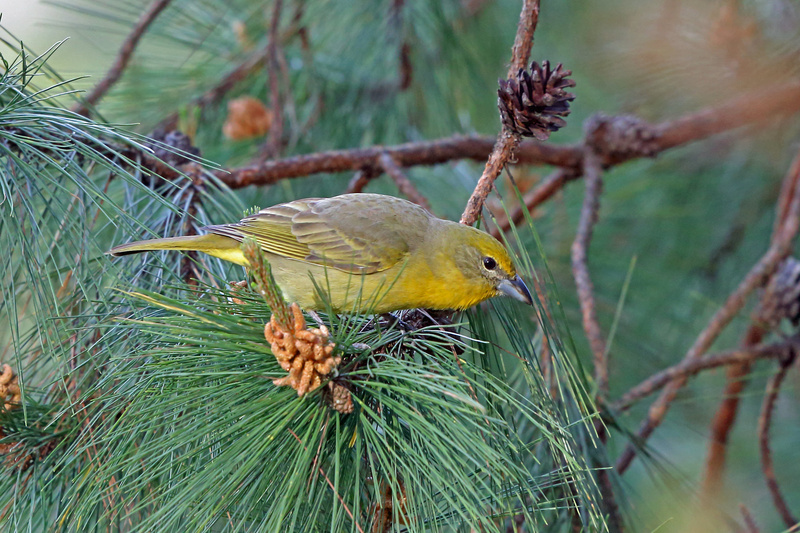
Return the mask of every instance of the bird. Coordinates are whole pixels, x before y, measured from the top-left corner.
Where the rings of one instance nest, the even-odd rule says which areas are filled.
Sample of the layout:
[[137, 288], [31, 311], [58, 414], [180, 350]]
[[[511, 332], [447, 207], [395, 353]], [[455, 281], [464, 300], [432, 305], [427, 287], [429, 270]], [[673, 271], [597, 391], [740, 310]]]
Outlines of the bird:
[[425, 209], [407, 200], [385, 195], [366, 193], [350, 193], [328, 198], [299, 199], [263, 209], [235, 223], [205, 226], [202, 235], [171, 237], [133, 242], [114, 247], [107, 253], [114, 256], [161, 250], [198, 251], [246, 267], [248, 263], [241, 249], [242, 240], [249, 237], [256, 241], [270, 264], [275, 281], [286, 299], [306, 309], [351, 313], [386, 313], [403, 309], [464, 310], [492, 297], [505, 295], [532, 306], [532, 297], [505, 247], [495, 238], [477, 228], [438, 218]]

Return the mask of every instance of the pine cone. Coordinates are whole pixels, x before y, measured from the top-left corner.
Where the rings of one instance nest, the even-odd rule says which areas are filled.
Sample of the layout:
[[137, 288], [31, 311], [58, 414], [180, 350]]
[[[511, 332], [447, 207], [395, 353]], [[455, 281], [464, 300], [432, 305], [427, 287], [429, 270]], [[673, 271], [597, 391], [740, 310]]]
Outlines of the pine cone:
[[631, 115], [624, 115], [608, 116], [600, 113], [591, 117], [585, 122], [586, 141], [599, 154], [610, 160], [621, 162], [638, 156], [649, 157], [654, 157], [659, 153], [658, 136], [653, 127], [638, 117]]
[[228, 115], [223, 126], [223, 135], [232, 140], [238, 140], [249, 139], [265, 135], [270, 129], [273, 119], [273, 112], [258, 99], [245, 96], [228, 101]]
[[505, 80], [499, 80], [498, 103], [502, 122], [507, 130], [524, 137], [533, 137], [542, 141], [547, 140], [550, 134], [567, 124], [561, 117], [570, 115], [569, 103], [576, 97], [563, 89], [575, 86], [575, 81], [567, 78], [572, 74], [570, 70], [563, 70], [560, 63], [551, 72], [549, 61], [543, 61], [541, 66], [535, 61], [531, 64], [530, 71], [521, 68], [516, 77]]
[[790, 320], [794, 326], [798, 326], [800, 322], [800, 261], [792, 257], [787, 257], [780, 265], [767, 284], [759, 313], [760, 320], [775, 328], [784, 317]]
[[332, 381], [328, 381], [328, 388], [324, 397], [330, 407], [340, 413], [345, 414], [349, 414], [353, 412], [354, 408], [354, 404], [351, 392], [346, 385]]

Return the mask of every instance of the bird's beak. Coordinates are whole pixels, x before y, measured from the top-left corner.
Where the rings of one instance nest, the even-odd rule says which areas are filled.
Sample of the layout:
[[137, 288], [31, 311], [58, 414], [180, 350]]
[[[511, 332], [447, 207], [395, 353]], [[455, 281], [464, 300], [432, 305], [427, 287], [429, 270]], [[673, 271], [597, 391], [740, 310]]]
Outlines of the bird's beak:
[[527, 287], [518, 274], [513, 279], [501, 281], [496, 287], [499, 292], [507, 296], [511, 297], [532, 306], [533, 302], [532, 297]]

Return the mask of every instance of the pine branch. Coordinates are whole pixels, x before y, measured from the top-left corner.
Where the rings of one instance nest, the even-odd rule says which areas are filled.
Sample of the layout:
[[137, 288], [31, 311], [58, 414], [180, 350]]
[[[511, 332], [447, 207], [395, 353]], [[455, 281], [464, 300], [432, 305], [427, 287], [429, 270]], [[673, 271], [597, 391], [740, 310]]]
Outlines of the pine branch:
[[793, 351], [789, 356], [781, 360], [779, 370], [769, 380], [767, 386], [758, 425], [758, 437], [761, 456], [762, 470], [775, 506], [788, 530], [796, 529], [799, 522], [790, 510], [782, 493], [776, 477], [770, 446], [770, 430], [774, 408], [782, 382], [795, 359], [797, 352]]
[[[715, 314], [684, 357], [684, 361], [697, 360], [708, 350], [718, 336], [742, 308], [748, 295], [765, 283], [791, 249], [794, 238], [800, 228], [800, 186], [793, 189], [785, 186], [784, 191], [790, 191], [791, 197], [786, 217], [786, 222], [767, 251], [751, 269], [736, 289], [727, 299], [725, 303]], [[678, 392], [686, 382], [686, 378], [677, 378], [669, 384], [649, 409], [647, 417], [641, 424], [637, 434], [637, 442], [644, 443], [663, 420]], [[628, 468], [636, 455], [636, 448], [631, 444], [624, 451], [615, 465], [621, 474]], [[785, 179], [794, 182], [794, 176], [790, 173]]]
[[608, 394], [608, 366], [606, 346], [597, 318], [592, 284], [587, 265], [588, 250], [593, 231], [593, 226], [597, 223], [600, 197], [602, 189], [602, 172], [599, 159], [591, 150], [584, 156], [586, 183], [586, 191], [576, 236], [571, 248], [572, 267], [579, 298], [584, 329], [594, 355], [595, 377], [598, 389], [598, 399], [602, 399]]
[[76, 114], [88, 115], [90, 107], [94, 107], [105, 95], [121, 77], [143, 35], [163, 10], [170, 4], [171, 0], [155, 0], [141, 16], [132, 30], [124, 41], [114, 62], [105, 76], [92, 90], [81, 103], [72, 109]]
[[687, 379], [705, 370], [714, 369], [723, 366], [733, 366], [744, 363], [751, 364], [759, 360], [768, 359], [785, 359], [789, 353], [800, 349], [800, 338], [793, 337], [784, 341], [763, 345], [747, 346], [734, 350], [702, 356], [702, 358], [688, 361], [686, 360], [652, 375], [628, 391], [618, 400], [612, 404], [614, 409], [622, 411], [627, 410], [640, 400], [656, 392], [677, 379]]
[[[478, 220], [483, 205], [497, 178], [514, 153], [520, 141], [521, 137], [517, 133], [510, 131], [504, 123], [481, 176], [473, 192], [468, 201], [460, 220], [462, 224], [472, 225]], [[539, 9], [539, 0], [523, 0], [523, 6], [521, 11], [513, 48], [511, 60], [507, 78], [512, 78], [517, 71], [526, 67], [529, 60], [533, 41], [533, 36], [538, 23]]]
[[[704, 491], [708, 494], [718, 491], [721, 486], [728, 438], [736, 419], [739, 403], [739, 396], [744, 388], [751, 366], [749, 361], [728, 369], [726, 386], [724, 392], [724, 397], [712, 421], [709, 451], [703, 483]], [[789, 179], [784, 180], [778, 201], [771, 239], [771, 243], [776, 243], [781, 234], [782, 228], [787, 224], [791, 199], [796, 188], [800, 187], [800, 154], [793, 162], [788, 172]], [[759, 308], [743, 339], [744, 347], [759, 344], [767, 332], [764, 324], [771, 321], [764, 314], [765, 307], [771, 304], [770, 300], [780, 296], [765, 291], [759, 304]], [[781, 290], [788, 289], [781, 286]]]
[[430, 211], [430, 204], [403, 172], [394, 160], [387, 152], [380, 156], [379, 160], [382, 168], [392, 179], [402, 194], [415, 203]]

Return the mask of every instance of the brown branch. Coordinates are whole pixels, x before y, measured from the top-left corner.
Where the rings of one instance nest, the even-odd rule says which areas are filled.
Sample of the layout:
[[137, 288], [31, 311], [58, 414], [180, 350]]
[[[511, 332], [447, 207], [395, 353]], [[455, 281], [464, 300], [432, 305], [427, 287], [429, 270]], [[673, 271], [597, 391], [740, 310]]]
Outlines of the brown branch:
[[[191, 178], [191, 182], [183, 190], [187, 197], [180, 202], [186, 207], [181, 235], [198, 235], [197, 217], [198, 207], [202, 205], [202, 193], [205, 182], [202, 175], [203, 169], [196, 163], [191, 163], [183, 167], [184, 172]], [[202, 279], [202, 275], [198, 270], [196, 266], [199, 254], [197, 251], [188, 251], [181, 260], [180, 267], [181, 277], [187, 285], [194, 287], [198, 286], [198, 280]]]
[[[727, 382], [723, 394], [723, 399], [716, 412], [710, 426], [709, 446], [702, 486], [703, 493], [709, 498], [718, 493], [721, 487], [726, 457], [728, 438], [735, 422], [738, 411], [740, 396], [747, 383], [747, 377], [751, 370], [753, 361], [746, 361], [729, 367], [726, 376]], [[763, 338], [765, 330], [756, 324], [751, 324], [746, 333], [742, 346], [746, 349], [759, 343]]]
[[794, 351], [790, 357], [784, 359], [777, 373], [771, 377], [768, 382], [759, 420], [758, 429], [762, 468], [764, 476], [774, 504], [787, 528], [797, 532], [798, 520], [791, 512], [781, 492], [776, 478], [769, 441], [769, 435], [774, 407], [782, 383], [795, 358]]
[[726, 366], [753, 362], [764, 359], [784, 359], [791, 350], [800, 350], [800, 337], [793, 337], [784, 341], [763, 345], [752, 346], [705, 356], [701, 358], [682, 362], [658, 372], [643, 381], [631, 389], [611, 406], [615, 409], [621, 411], [627, 410], [636, 402], [654, 393], [677, 379], [687, 379], [705, 370]]
[[[776, 240], [758, 262], [752, 268], [737, 288], [727, 299], [695, 341], [684, 357], [684, 362], [699, 359], [710, 347], [722, 331], [743, 307], [746, 299], [751, 292], [763, 284], [775, 270], [780, 262], [787, 254], [800, 225], [800, 186], [793, 193], [791, 202], [787, 213], [786, 224], [782, 227]], [[647, 416], [639, 428], [636, 440], [638, 444], [645, 442], [663, 420], [678, 392], [686, 382], [686, 378], [680, 377], [668, 384], [650, 408]], [[636, 446], [629, 444], [619, 459], [616, 466], [620, 474], [627, 470], [636, 454]]]
[[[590, 277], [588, 267], [588, 252], [594, 227], [598, 219], [600, 195], [602, 191], [602, 170], [600, 157], [591, 146], [587, 146], [583, 160], [584, 164], [583, 173], [586, 178], [585, 194], [575, 238], [571, 248], [571, 263], [581, 309], [583, 327], [592, 350], [597, 386], [597, 398], [599, 402], [604, 401], [608, 393], [608, 363], [605, 342], [597, 318], [593, 284]], [[602, 508], [609, 518], [609, 525], [613, 531], [623, 532], [624, 526], [614, 494], [609, 471], [605, 469], [599, 469], [597, 473], [598, 484], [602, 498]], [[596, 427], [599, 440], [605, 445], [609, 434], [601, 422]]]
[[566, 182], [582, 177], [582, 173], [571, 168], [558, 168], [549, 175], [537, 186], [530, 191], [523, 195], [523, 203], [525, 207], [519, 206], [514, 207], [507, 218], [499, 223], [499, 231], [493, 231], [494, 236], [499, 238], [499, 233], [509, 231], [512, 225], [516, 226], [524, 220], [526, 212], [533, 212], [534, 209], [549, 199], [565, 186]]
[[[189, 106], [193, 106], [203, 109], [219, 101], [226, 94], [238, 83], [255, 71], [262, 67], [264, 57], [266, 53], [266, 48], [250, 55], [240, 64], [232, 70], [217, 84], [202, 95], [191, 102]], [[155, 130], [172, 131], [178, 126], [179, 114], [176, 112], [169, 115], [156, 126]]]
[[744, 504], [740, 504], [739, 506], [745, 525], [747, 529], [746, 532], [749, 533], [761, 533], [750, 511]]
[[[302, 177], [320, 173], [330, 173], [356, 171], [369, 166], [378, 166], [377, 158], [386, 150], [404, 168], [420, 165], [434, 165], [462, 159], [485, 161], [492, 151], [496, 139], [474, 136], [456, 136], [436, 140], [391, 146], [381, 146], [324, 152], [291, 157], [233, 169], [229, 171], [216, 171], [216, 176], [230, 188], [239, 188], [252, 185], [270, 185], [280, 180]], [[652, 155], [677, 146], [704, 139], [710, 136], [778, 116], [787, 117], [800, 111], [800, 81], [796, 80], [780, 87], [763, 92], [747, 94], [714, 107], [698, 111], [677, 119], [651, 126], [655, 136], [652, 142]], [[566, 177], [535, 189], [542, 197], [541, 201], [531, 203], [532, 208], [546, 200], [568, 182], [581, 177], [583, 150], [582, 145], [552, 145], [530, 140], [521, 142], [514, 155], [517, 164], [531, 165], [535, 164], [561, 167], [572, 171]], [[622, 155], [604, 155], [603, 166], [608, 167], [642, 156], [633, 154]], [[535, 196], [532, 191], [526, 198]]]
[[280, 67], [278, 56], [279, 37], [279, 25], [283, 4], [282, 0], [274, 0], [270, 23], [268, 43], [266, 51], [266, 58], [270, 97], [270, 105], [273, 115], [273, 119], [270, 126], [268, 141], [262, 149], [259, 158], [261, 162], [278, 155], [281, 147], [283, 132], [283, 105], [281, 97], [279, 73]]
[[608, 372], [606, 354], [606, 345], [597, 318], [592, 282], [588, 273], [587, 257], [594, 226], [598, 219], [599, 199], [602, 188], [602, 172], [599, 156], [589, 147], [584, 157], [584, 174], [586, 178], [586, 191], [575, 239], [571, 247], [571, 261], [581, 310], [583, 327], [590, 344], [593, 355], [599, 400], [606, 397], [608, 390]]
[[795, 157], [791, 165], [786, 177], [783, 181], [779, 196], [776, 216], [771, 237], [771, 242], [776, 242], [784, 228], [789, 221], [791, 205], [795, 192], [800, 186], [800, 152]]
[[[470, 136], [454, 136], [437, 140], [403, 144], [392, 146], [374, 146], [366, 148], [322, 152], [269, 161], [228, 171], [216, 171], [215, 175], [230, 188], [240, 188], [252, 185], [270, 185], [282, 179], [303, 177], [319, 173], [330, 173], [354, 171], [369, 167], [380, 167], [379, 158], [386, 151], [402, 167], [442, 164], [453, 160], [466, 159], [484, 162], [492, 149], [494, 140], [488, 137]], [[576, 147], [545, 145], [532, 140], [521, 144], [515, 156], [520, 164], [545, 164], [559, 166], [570, 166], [575, 160]]]
[[516, 74], [519, 69], [525, 69], [530, 61], [531, 50], [533, 43], [534, 32], [537, 26], [540, 8], [540, 2], [525, 0], [521, 11], [514, 43], [512, 47], [512, 58], [506, 78], [510, 78]]
[[[413, 81], [413, 65], [411, 61], [411, 45], [407, 36], [401, 35], [398, 52], [398, 75], [397, 87], [400, 92], [406, 91], [411, 85]], [[390, 8], [388, 23], [390, 28], [395, 28], [401, 31], [404, 25], [403, 16], [403, 10], [405, 6], [405, 0], [394, 0]]]
[[[469, 200], [460, 220], [462, 224], [472, 225], [479, 218], [482, 207], [495, 181], [511, 158], [520, 141], [520, 137], [503, 126], [481, 176]], [[524, 0], [512, 51], [512, 57], [507, 78], [513, 77], [520, 68], [524, 68], [529, 60], [533, 37], [538, 22], [539, 8], [539, 0]]]
[[[718, 106], [708, 108], [668, 121], [651, 126], [649, 132], [652, 138], [648, 143], [648, 153], [629, 152], [625, 153], [610, 153], [603, 151], [603, 166], [607, 168], [641, 157], [653, 157], [666, 150], [697, 141], [751, 124], [764, 121], [773, 117], [787, 117], [800, 111], [800, 80], [796, 80], [763, 93], [752, 92], [727, 101]], [[568, 182], [580, 178], [582, 150], [576, 149], [569, 164], [559, 166], [571, 168], [572, 172], [549, 184], [543, 184], [525, 197], [529, 211], [548, 199]], [[515, 211], [512, 217], [519, 221], [524, 217]], [[594, 144], [604, 144], [602, 138]], [[537, 194], [543, 196], [540, 200]]]
[[346, 193], [361, 193], [366, 186], [375, 176], [373, 171], [364, 169], [366, 170], [358, 170], [351, 179], [347, 186]]
[[660, 151], [678, 146], [750, 124], [760, 122], [773, 115], [785, 118], [800, 110], [800, 81], [795, 80], [784, 85], [759, 93], [752, 92], [730, 100], [718, 106], [699, 111], [674, 120], [663, 123], [655, 128], [658, 136], [656, 143]]
[[[751, 270], [736, 290], [728, 298], [722, 308], [718, 311], [687, 353], [683, 360], [690, 361], [696, 360], [707, 350], [721, 332], [742, 308], [748, 295], [765, 281], [775, 269], [784, 253], [780, 248], [776, 247], [769, 250]], [[686, 377], [678, 377], [667, 385], [661, 395], [650, 408], [647, 417], [642, 423], [637, 434], [637, 444], [646, 441], [663, 420], [678, 392], [686, 382]], [[625, 450], [617, 462], [616, 467], [620, 473], [624, 473], [630, 465], [636, 454], [636, 447], [631, 443]]]
[[[716, 494], [721, 486], [725, 463], [728, 439], [737, 415], [739, 404], [739, 397], [746, 384], [746, 378], [751, 369], [751, 362], [746, 362], [729, 368], [727, 374], [727, 382], [722, 401], [711, 423], [711, 435], [709, 441], [709, 452], [704, 477], [703, 488], [706, 495]], [[774, 244], [780, 235], [781, 230], [787, 222], [791, 201], [795, 190], [800, 184], [800, 153], [794, 160], [781, 188], [771, 240]], [[762, 324], [761, 317], [757, 316], [747, 330], [743, 343], [744, 347], [753, 346], [761, 342], [766, 332]], [[771, 296], [765, 293], [762, 297], [761, 308]]]
[[397, 186], [400, 191], [406, 198], [430, 211], [430, 205], [426, 198], [422, 195], [416, 187], [403, 172], [391, 156], [386, 151], [379, 157], [379, 161], [384, 171], [390, 176]]
[[137, 22], [133, 29], [124, 41], [115, 60], [103, 79], [96, 85], [83, 101], [74, 107], [73, 111], [82, 115], [88, 115], [90, 106], [94, 106], [111, 88], [121, 77], [131, 58], [135, 49], [146, 30], [158, 16], [169, 4], [171, 0], [155, 0], [142, 15]]
[[519, 137], [503, 128], [485, 166], [484, 170], [469, 200], [460, 220], [462, 224], [472, 225], [480, 216], [480, 212], [497, 178], [512, 155], [519, 142]]
[[[257, 52], [251, 54], [241, 63], [232, 70], [216, 85], [199, 97], [192, 101], [190, 105], [203, 109], [218, 101], [238, 83], [257, 70], [263, 67], [268, 53], [269, 41], [267, 45]], [[303, 13], [303, 6], [300, 2], [296, 8], [291, 25], [281, 34], [281, 41], [285, 41], [296, 34], [300, 38], [302, 50], [306, 51], [309, 45], [306, 29], [300, 23]], [[177, 127], [179, 116], [177, 112], [168, 116], [154, 128], [169, 131]], [[308, 62], [308, 57], [303, 60]]]

